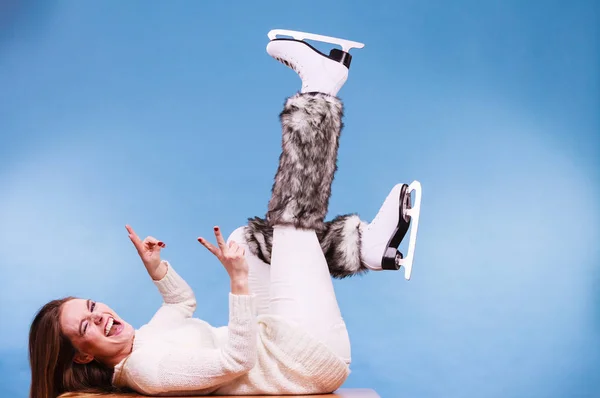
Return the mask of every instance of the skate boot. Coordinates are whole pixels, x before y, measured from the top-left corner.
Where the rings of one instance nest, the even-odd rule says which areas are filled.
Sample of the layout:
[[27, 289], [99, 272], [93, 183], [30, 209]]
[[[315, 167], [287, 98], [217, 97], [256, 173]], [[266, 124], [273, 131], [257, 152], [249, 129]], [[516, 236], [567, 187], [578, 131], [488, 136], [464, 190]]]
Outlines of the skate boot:
[[[346, 82], [352, 57], [349, 53], [350, 48], [363, 48], [364, 44], [336, 38], [302, 32], [283, 30], [271, 30], [268, 35], [271, 41], [267, 45], [267, 53], [285, 65], [297, 72], [302, 81], [301, 93], [310, 92], [319, 92], [335, 96]], [[342, 50], [335, 48], [331, 50], [329, 55], [324, 54], [303, 40], [308, 39], [342, 45]], [[277, 35], [286, 35], [294, 38], [277, 38]]]
[[[399, 184], [394, 187], [387, 197], [373, 221], [362, 231], [361, 244], [362, 264], [369, 269], [378, 271], [385, 270], [397, 270], [401, 267], [405, 267], [405, 279], [409, 280], [411, 276], [415, 245], [419, 219], [421, 196], [421, 184], [415, 180], [410, 186], [406, 184]], [[411, 232], [406, 258], [398, 249], [410, 227]], [[411, 203], [411, 191], [415, 191], [415, 205]]]

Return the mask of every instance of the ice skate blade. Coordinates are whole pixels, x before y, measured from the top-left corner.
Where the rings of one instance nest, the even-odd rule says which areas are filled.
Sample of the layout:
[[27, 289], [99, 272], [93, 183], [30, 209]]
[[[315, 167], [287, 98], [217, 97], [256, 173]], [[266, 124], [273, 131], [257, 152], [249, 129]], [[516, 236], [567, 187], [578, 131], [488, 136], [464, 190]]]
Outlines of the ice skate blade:
[[405, 279], [410, 280], [411, 276], [418, 229], [421, 204], [422, 189], [419, 181], [413, 181], [408, 187], [407, 191], [409, 195], [414, 191], [415, 193], [415, 199], [410, 209], [406, 211], [411, 220], [410, 231], [410, 237], [408, 251], [406, 257], [397, 259], [396, 261], [399, 266], [405, 268]]
[[342, 47], [342, 51], [347, 52], [352, 48], [363, 48], [365, 44], [358, 42], [344, 39], [321, 35], [305, 32], [281, 29], [274, 29], [268, 32], [268, 36], [270, 40], [275, 40], [278, 35], [286, 36], [290, 36], [297, 40], [302, 40], [306, 39], [329, 43], [339, 45]]

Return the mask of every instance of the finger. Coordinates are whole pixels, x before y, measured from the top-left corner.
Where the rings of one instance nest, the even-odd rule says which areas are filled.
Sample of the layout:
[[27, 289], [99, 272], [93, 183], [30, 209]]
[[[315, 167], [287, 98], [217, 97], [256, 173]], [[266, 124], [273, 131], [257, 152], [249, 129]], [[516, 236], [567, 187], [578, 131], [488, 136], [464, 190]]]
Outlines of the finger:
[[131, 226], [127, 225], [126, 224], [126, 228], [129, 233], [129, 237], [133, 244], [136, 249], [140, 252], [143, 250], [143, 244], [142, 242]]
[[156, 244], [158, 241], [157, 239], [151, 236], [149, 236], [144, 239], [144, 243], [148, 244], [148, 243], [152, 244]]
[[245, 255], [245, 251], [244, 247], [240, 246], [238, 246], [237, 249], [236, 253], [242, 257]]
[[227, 251], [227, 247], [222, 235], [219, 227], [215, 225], [214, 230], [215, 235], [217, 242], [217, 243], [222, 252], [226, 252]]
[[198, 239], [199, 243], [200, 243], [205, 247], [213, 254], [218, 257], [220, 256], [220, 250], [209, 242], [204, 239], [205, 238], [199, 237]]
[[144, 240], [145, 246], [151, 249], [152, 249], [156, 246], [158, 246], [161, 248], [165, 248], [166, 246], [163, 242], [151, 236], [149, 236]]
[[230, 240], [228, 245], [232, 253], [236, 254], [237, 255], [243, 255], [245, 252], [242, 246], [239, 245], [236, 241], [232, 240]]

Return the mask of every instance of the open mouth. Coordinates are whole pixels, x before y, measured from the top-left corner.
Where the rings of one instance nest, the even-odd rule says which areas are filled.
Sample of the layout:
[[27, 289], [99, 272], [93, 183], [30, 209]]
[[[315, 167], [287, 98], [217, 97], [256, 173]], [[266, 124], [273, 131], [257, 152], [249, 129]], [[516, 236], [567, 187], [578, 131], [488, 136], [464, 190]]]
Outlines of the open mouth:
[[123, 330], [123, 326], [120, 322], [115, 320], [113, 317], [109, 316], [107, 321], [105, 325], [105, 330], [104, 330], [106, 338], [107, 337], [109, 337], [117, 335]]

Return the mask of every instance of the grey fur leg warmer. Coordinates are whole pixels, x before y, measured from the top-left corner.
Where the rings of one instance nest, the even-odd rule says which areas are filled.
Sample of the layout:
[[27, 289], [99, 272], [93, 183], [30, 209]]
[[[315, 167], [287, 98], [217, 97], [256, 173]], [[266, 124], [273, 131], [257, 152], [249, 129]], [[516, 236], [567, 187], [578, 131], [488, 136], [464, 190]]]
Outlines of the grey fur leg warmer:
[[[324, 227], [317, 235], [327, 261], [331, 276], [337, 279], [342, 279], [350, 276], [362, 274], [368, 270], [361, 262], [361, 231], [367, 224], [356, 215], [340, 215], [331, 221], [324, 223]], [[250, 219], [245, 229], [245, 237], [252, 253], [265, 262], [270, 264], [273, 238], [273, 228], [269, 226], [266, 220], [257, 217]]]
[[340, 136], [342, 128], [343, 106], [338, 98], [322, 93], [299, 93], [287, 99], [280, 117], [282, 128], [282, 152], [279, 159], [279, 164], [273, 186], [266, 219], [269, 226], [288, 225], [298, 228], [319, 231], [324, 228], [323, 222], [327, 212], [333, 179], [337, 168], [337, 156]]

